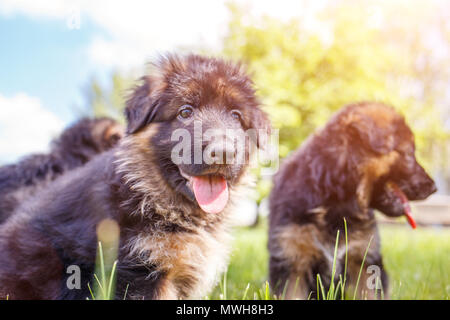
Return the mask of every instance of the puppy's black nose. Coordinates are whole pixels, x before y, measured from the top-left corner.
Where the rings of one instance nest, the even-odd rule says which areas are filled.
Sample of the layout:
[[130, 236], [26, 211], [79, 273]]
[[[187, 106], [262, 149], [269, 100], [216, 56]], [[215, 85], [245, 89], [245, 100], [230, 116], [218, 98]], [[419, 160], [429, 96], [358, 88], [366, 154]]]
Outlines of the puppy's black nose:
[[438, 190], [433, 180], [429, 179], [426, 179], [417, 184], [416, 191], [418, 200], [419, 199], [424, 199]]
[[437, 188], [434, 182], [430, 180], [423, 183], [422, 189], [423, 187], [423, 190], [426, 190], [431, 194], [437, 191]]

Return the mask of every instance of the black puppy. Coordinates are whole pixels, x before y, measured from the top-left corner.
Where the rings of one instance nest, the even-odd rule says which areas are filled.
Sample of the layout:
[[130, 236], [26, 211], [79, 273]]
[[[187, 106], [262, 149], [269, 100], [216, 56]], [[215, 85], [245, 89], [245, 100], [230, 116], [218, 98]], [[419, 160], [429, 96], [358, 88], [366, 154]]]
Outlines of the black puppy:
[[52, 142], [50, 153], [44, 154], [35, 154], [28, 156], [16, 163], [0, 167], [0, 223], [6, 220], [17, 206], [22, 202], [33, 195], [36, 191], [66, 172], [77, 167], [81, 166], [100, 153], [109, 149], [116, 145], [119, 140], [123, 135], [123, 128], [115, 121], [108, 118], [100, 118], [94, 119], [84, 118], [62, 132], [60, 136]]
[[[127, 134], [116, 149], [103, 153], [84, 166], [64, 175], [21, 207], [0, 229], [0, 297], [8, 295], [12, 299], [84, 299], [89, 296], [88, 283], [92, 286], [97, 243], [96, 227], [105, 219], [114, 219], [120, 227], [116, 296], [136, 299], [173, 299], [202, 297], [211, 289], [226, 266], [228, 254], [228, 222], [232, 208], [232, 203], [244, 181], [247, 164], [232, 160], [238, 151], [234, 143], [228, 143], [227, 130], [267, 129], [269, 124], [256, 99], [251, 81], [240, 66], [218, 59], [190, 55], [185, 57], [169, 56], [162, 59], [134, 92], [127, 103], [126, 114], [128, 123]], [[77, 265], [81, 271], [81, 289], [71, 289], [66, 284], [68, 267]], [[201, 138], [210, 129], [218, 130], [215, 135], [224, 137], [227, 144], [203, 143]], [[176, 161], [172, 152], [184, 141], [183, 162]], [[195, 148], [213, 161], [195, 159]], [[173, 133], [185, 134], [181, 143], [177, 134], [173, 140]], [[226, 154], [226, 161], [218, 158]]]

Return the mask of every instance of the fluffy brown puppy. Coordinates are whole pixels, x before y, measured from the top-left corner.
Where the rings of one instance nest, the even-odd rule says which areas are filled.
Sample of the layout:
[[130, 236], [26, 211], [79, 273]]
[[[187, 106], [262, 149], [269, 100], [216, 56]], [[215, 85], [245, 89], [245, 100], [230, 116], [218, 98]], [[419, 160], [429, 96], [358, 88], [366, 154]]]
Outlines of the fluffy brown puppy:
[[374, 265], [369, 269], [363, 269], [358, 288], [360, 298], [373, 298], [382, 294], [374, 288], [377, 276], [383, 285], [384, 296], [388, 298], [388, 281], [380, 253], [380, 242], [373, 210], [377, 209], [386, 215], [395, 217], [405, 214], [405, 199], [414, 200], [425, 199], [436, 190], [434, 182], [416, 161], [414, 137], [403, 118], [390, 107], [379, 103], [362, 103], [347, 106], [335, 115], [324, 128], [310, 138], [286, 160], [274, 179], [274, 186], [270, 199], [270, 232], [269, 239], [270, 261], [270, 282], [279, 295], [286, 289], [287, 298], [317, 298], [316, 282], [318, 273], [326, 289], [330, 284], [335, 243], [338, 229], [340, 233], [335, 280], [344, 272], [345, 256], [344, 217], [348, 228], [348, 246], [347, 285], [354, 288], [366, 249], [372, 239], [364, 266]]
[[73, 125], [63, 131], [61, 135], [52, 142], [50, 152], [45, 154], [35, 154], [28, 156], [16, 163], [0, 167], [0, 223], [7, 219], [16, 207], [22, 202], [33, 195], [40, 188], [44, 188], [48, 183], [64, 173], [77, 167], [81, 166], [100, 153], [112, 148], [124, 134], [122, 126], [112, 119], [104, 117], [92, 119], [88, 118], [84, 118], [78, 121]]
[[[84, 166], [58, 179], [29, 203], [22, 206], [0, 229], [0, 296], [25, 299], [84, 299], [89, 296], [88, 283], [92, 286], [97, 242], [96, 228], [103, 219], [114, 219], [120, 227], [116, 296], [134, 299], [174, 299], [203, 297], [214, 285], [220, 272], [225, 269], [228, 255], [228, 219], [236, 192], [242, 184], [247, 164], [227, 160], [221, 162], [216, 156], [222, 153], [232, 158], [237, 152], [235, 143], [218, 144], [215, 139], [207, 144], [198, 140], [207, 129], [214, 128], [228, 140], [225, 129], [267, 128], [269, 124], [255, 97], [251, 81], [240, 66], [219, 59], [190, 55], [185, 57], [167, 56], [162, 58], [134, 91], [126, 106], [127, 133], [115, 150], [105, 152]], [[213, 162], [199, 161], [175, 163], [173, 154], [180, 142], [180, 138], [173, 139], [173, 133], [188, 133], [184, 160], [199, 160], [186, 149], [198, 150], [213, 157]], [[81, 287], [71, 289], [66, 285], [69, 275], [65, 270], [74, 265], [81, 269]], [[196, 131], [196, 125], [201, 124], [200, 132]]]

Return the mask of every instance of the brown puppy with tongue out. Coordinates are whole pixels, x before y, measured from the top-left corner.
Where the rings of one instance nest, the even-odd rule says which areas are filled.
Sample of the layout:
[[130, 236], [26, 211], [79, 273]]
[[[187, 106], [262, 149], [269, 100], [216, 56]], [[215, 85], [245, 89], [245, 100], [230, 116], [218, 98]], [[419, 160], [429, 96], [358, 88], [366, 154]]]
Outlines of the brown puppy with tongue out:
[[[250, 129], [268, 130], [269, 123], [264, 113], [260, 110], [251, 81], [241, 66], [220, 59], [191, 55], [182, 57], [170, 55], [161, 58], [133, 92], [126, 105], [127, 134], [116, 148], [99, 156], [84, 167], [57, 180], [43, 192], [20, 207], [10, 220], [0, 227], [0, 298], [21, 299], [90, 299], [88, 284], [93, 285], [97, 242], [96, 229], [102, 220], [111, 219], [117, 222], [120, 232], [117, 274], [116, 297], [120, 299], [167, 299], [202, 298], [212, 289], [227, 264], [229, 237], [229, 218], [236, 196], [243, 183], [252, 144], [259, 145], [259, 135], [251, 134], [244, 144], [239, 144], [228, 135], [230, 131], [246, 132]], [[79, 287], [69, 286], [72, 273], [67, 270], [72, 266], [79, 266], [81, 279]]]
[[[286, 293], [287, 298], [316, 299], [320, 293], [317, 289], [318, 274], [326, 290], [330, 286], [337, 231], [340, 235], [336, 260], [336, 274], [334, 280], [339, 280], [339, 275], [346, 278], [346, 289], [353, 293], [358, 282], [358, 298], [388, 297], [388, 281], [380, 251], [380, 241], [373, 209], [393, 217], [405, 215], [414, 229], [415, 223], [410, 215], [408, 201], [424, 199], [437, 190], [434, 183], [415, 158], [414, 136], [403, 117], [391, 107], [380, 103], [366, 102], [347, 106], [332, 117], [325, 127], [312, 136], [284, 162], [275, 178], [270, 200], [270, 224], [269, 239], [270, 261], [270, 282], [277, 294]], [[347, 266], [346, 258], [344, 219], [347, 225], [348, 235]], [[369, 247], [361, 277], [358, 277], [367, 247]]]

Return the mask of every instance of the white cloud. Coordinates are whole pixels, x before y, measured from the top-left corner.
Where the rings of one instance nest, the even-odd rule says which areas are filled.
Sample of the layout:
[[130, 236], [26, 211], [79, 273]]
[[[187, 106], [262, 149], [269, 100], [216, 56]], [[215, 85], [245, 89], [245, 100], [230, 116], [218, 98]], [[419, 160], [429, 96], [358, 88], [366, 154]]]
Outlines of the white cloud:
[[130, 0], [125, 2], [116, 2], [92, 1], [82, 7], [92, 20], [109, 32], [111, 39], [94, 39], [88, 50], [90, 56], [95, 63], [107, 64], [111, 66], [128, 68], [142, 65], [149, 57], [157, 52], [171, 51], [176, 48], [187, 48], [200, 45], [206, 47], [217, 47], [226, 29], [228, 13], [222, 0], [218, 1], [203, 0], [183, 1], [172, 0], [155, 2]]
[[68, 28], [79, 12], [79, 27], [83, 28], [83, 20], [88, 19], [94, 22], [108, 33], [108, 38], [96, 36], [86, 51], [94, 63], [110, 66], [127, 68], [140, 66], [147, 60], [148, 56], [160, 52], [170, 51], [176, 48], [183, 48], [201, 45], [209, 47], [218, 45], [226, 27], [228, 13], [225, 6], [225, 0], [214, 1], [208, 0], [201, 0], [183, 1], [179, 0], [151, 1], [132, 0], [122, 1], [101, 0], [91, 1], [82, 0], [74, 1], [65, 0], [61, 1], [9, 0], [1, 0], [0, 5], [0, 14], [11, 15], [19, 13], [38, 18], [65, 19]]
[[142, 67], [143, 63], [149, 60], [147, 53], [154, 51], [144, 45], [125, 40], [106, 40], [100, 37], [95, 37], [87, 49], [87, 54], [90, 58], [97, 66], [100, 65], [108, 67], [112, 67], [127, 71], [131, 68], [138, 67]]
[[[90, 1], [86, 0], [60, 0], [56, 1], [48, 0], [3, 0], [0, 4], [0, 13], [7, 14], [21, 13], [35, 17], [65, 19], [68, 26], [73, 20], [73, 15], [79, 12], [81, 29], [85, 19], [90, 19], [110, 34], [107, 39], [98, 35], [94, 37], [86, 52], [95, 64], [127, 69], [140, 66], [156, 53], [183, 48], [220, 48], [221, 40], [227, 30], [229, 18], [229, 13], [226, 7], [226, 0], [193, 0], [189, 1], [181, 0], [150, 1], [132, 0], [123, 1], [105, 0]], [[288, 19], [295, 16], [308, 17], [325, 6], [329, 0], [302, 1], [296, 0], [248, 0], [241, 3], [248, 3], [248, 10], [257, 15], [266, 14], [282, 19]], [[314, 22], [307, 20], [307, 24]]]
[[12, 15], [18, 13], [22, 13], [34, 17], [43, 17], [60, 18], [64, 18], [68, 14], [70, 9], [73, 5], [75, 1], [67, 0], [41, 0], [37, 1], [29, 0], [2, 0], [0, 3], [0, 13], [7, 15]]
[[61, 120], [52, 113], [43, 107], [39, 99], [31, 97], [24, 93], [20, 93], [10, 97], [6, 97], [0, 94], [0, 162], [3, 163], [13, 161], [19, 157], [30, 153], [46, 151], [52, 138], [56, 136], [62, 129], [64, 125], [63, 121]]

